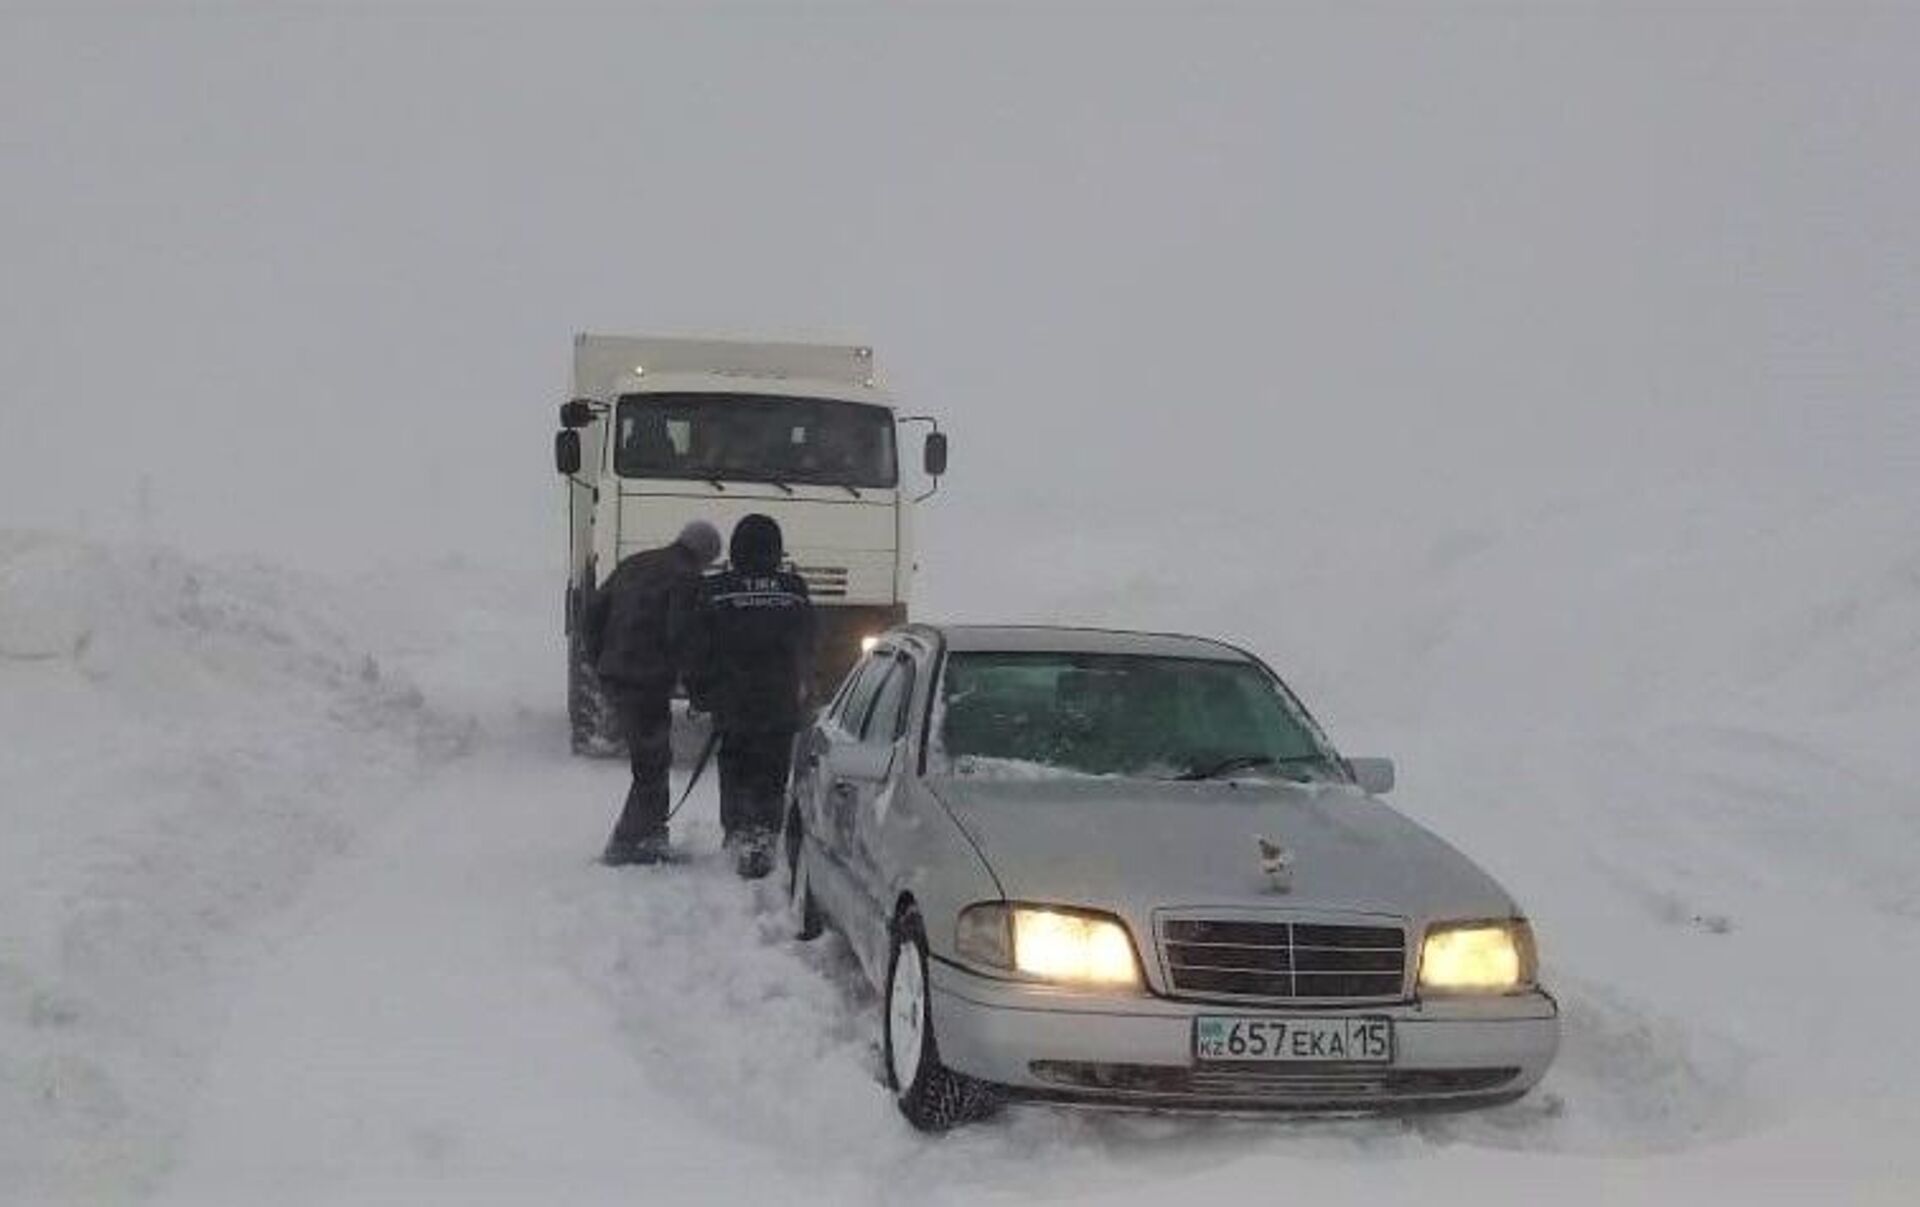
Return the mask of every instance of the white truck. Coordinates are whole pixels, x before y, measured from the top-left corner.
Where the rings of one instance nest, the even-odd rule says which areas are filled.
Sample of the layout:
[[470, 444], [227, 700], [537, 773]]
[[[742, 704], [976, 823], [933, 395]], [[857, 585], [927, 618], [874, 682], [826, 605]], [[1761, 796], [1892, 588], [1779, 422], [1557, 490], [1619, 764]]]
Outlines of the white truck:
[[[574, 340], [571, 399], [561, 407], [555, 464], [566, 480], [570, 556], [566, 600], [569, 714], [576, 753], [606, 753], [618, 748], [617, 729], [579, 642], [579, 611], [620, 560], [633, 552], [670, 543], [688, 520], [706, 519], [727, 536], [739, 518], [758, 511], [780, 522], [791, 567], [805, 579], [817, 609], [816, 698], [823, 700], [872, 637], [907, 618], [914, 569], [912, 508], [936, 490], [947, 463], [947, 439], [930, 416], [899, 416], [877, 380], [872, 353], [867, 347], [581, 334]], [[921, 464], [927, 487], [916, 494], [903, 482], [898, 455], [906, 427], [925, 425]]]

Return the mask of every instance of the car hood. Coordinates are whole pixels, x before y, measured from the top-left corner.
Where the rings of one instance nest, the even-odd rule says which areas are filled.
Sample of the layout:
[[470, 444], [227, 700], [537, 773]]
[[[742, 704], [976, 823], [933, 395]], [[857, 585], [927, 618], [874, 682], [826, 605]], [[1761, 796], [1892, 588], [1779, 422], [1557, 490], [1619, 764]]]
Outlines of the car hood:
[[[1145, 923], [1155, 909], [1199, 906], [1384, 913], [1422, 922], [1438, 919], [1504, 917], [1516, 913], [1511, 898], [1466, 856], [1392, 808], [1350, 786], [1245, 781], [1182, 783], [1083, 778], [1015, 781], [946, 777], [932, 782], [933, 789], [973, 840], [1009, 899], [1105, 908]], [[1282, 891], [1262, 868], [1259, 838], [1280, 844], [1292, 853], [1291, 886]]]

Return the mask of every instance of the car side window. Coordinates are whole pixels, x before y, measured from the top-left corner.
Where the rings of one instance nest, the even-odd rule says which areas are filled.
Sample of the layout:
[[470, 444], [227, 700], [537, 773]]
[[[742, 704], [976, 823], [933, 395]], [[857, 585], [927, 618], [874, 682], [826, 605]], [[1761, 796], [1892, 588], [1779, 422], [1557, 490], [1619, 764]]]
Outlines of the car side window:
[[861, 662], [856, 662], [840, 679], [825, 707], [821, 710], [820, 719], [825, 722], [839, 724], [847, 701], [853, 686], [863, 668]]
[[858, 735], [870, 705], [892, 658], [875, 654], [867, 657], [854, 673], [830, 718], [839, 728], [850, 734]]
[[868, 742], [891, 742], [900, 736], [913, 681], [912, 666], [906, 659], [896, 658], [878, 692], [861, 733], [862, 740]]

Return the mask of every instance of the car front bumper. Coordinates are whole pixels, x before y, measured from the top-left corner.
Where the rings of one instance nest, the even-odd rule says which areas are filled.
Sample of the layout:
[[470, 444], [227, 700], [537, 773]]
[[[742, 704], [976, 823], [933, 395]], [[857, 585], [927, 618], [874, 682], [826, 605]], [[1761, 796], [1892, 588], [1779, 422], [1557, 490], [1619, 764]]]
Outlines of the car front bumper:
[[[1558, 1049], [1558, 1005], [1544, 991], [1487, 999], [1446, 999], [1386, 1006], [1279, 1009], [1257, 1005], [1179, 1001], [1144, 994], [1116, 996], [996, 980], [936, 960], [930, 968], [934, 1033], [945, 1065], [1023, 1097], [1184, 1109], [1281, 1110], [1343, 1112], [1471, 1106], [1520, 1096], [1540, 1080]], [[1278, 1018], [1351, 1014], [1390, 1017], [1394, 1023], [1394, 1057], [1390, 1064], [1196, 1064], [1192, 1054], [1194, 1019], [1203, 1014]]]

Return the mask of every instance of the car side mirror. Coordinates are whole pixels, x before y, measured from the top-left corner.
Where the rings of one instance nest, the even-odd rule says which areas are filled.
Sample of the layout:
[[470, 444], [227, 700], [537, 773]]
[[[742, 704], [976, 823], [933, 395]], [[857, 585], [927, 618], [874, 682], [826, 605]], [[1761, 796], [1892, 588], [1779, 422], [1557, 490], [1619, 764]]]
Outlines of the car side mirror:
[[947, 470], [948, 462], [948, 439], [944, 433], [936, 431], [926, 435], [923, 451], [923, 468], [930, 477], [941, 477]]
[[1396, 768], [1392, 759], [1380, 757], [1349, 758], [1348, 764], [1357, 785], [1369, 795], [1385, 795], [1392, 791], [1396, 782]]
[[593, 422], [596, 417], [597, 409], [589, 399], [575, 399], [562, 404], [559, 410], [560, 423], [563, 428], [575, 429], [587, 426]]
[[861, 742], [848, 744], [835, 750], [831, 757], [831, 768], [835, 777], [846, 780], [870, 783], [883, 782], [890, 776], [895, 755], [895, 745]]
[[557, 433], [555, 439], [555, 461], [558, 472], [563, 475], [570, 476], [578, 473], [582, 465], [582, 451], [580, 435], [576, 430], [568, 429]]

